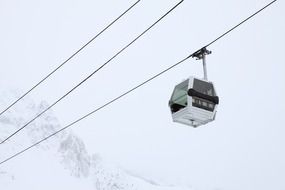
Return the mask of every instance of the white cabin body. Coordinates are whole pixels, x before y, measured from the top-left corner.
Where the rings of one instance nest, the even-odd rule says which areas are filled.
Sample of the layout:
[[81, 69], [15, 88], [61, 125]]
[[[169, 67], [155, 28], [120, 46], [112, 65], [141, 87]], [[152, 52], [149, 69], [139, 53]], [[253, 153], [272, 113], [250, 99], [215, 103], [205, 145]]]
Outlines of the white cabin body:
[[212, 82], [203, 79], [199, 79], [191, 76], [186, 80], [175, 86], [173, 93], [169, 102], [170, 107], [173, 121], [195, 127], [205, 124], [214, 120], [215, 118], [218, 102], [219, 104], [219, 99], [216, 93], [216, 91]]

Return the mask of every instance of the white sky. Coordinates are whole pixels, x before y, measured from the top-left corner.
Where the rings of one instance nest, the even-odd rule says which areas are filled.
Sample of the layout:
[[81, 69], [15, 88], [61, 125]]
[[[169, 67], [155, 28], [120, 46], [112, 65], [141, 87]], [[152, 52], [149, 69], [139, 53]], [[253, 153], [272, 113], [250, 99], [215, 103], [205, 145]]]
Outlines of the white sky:
[[[285, 163], [284, 144], [285, 81], [284, 46], [285, 40], [284, 1], [277, 1], [274, 5], [208, 48], [214, 52], [207, 58], [209, 80], [214, 82], [220, 98], [220, 102], [216, 121], [195, 129], [172, 122], [168, 102], [174, 86], [191, 75], [202, 77], [202, 66], [200, 62], [191, 59], [152, 82], [73, 127], [73, 131], [82, 138], [90, 152], [96, 153], [129, 171], [169, 184], [191, 185], [199, 189], [230, 189], [234, 190], [271, 189], [279, 190], [284, 189]], [[106, 102], [187, 56], [203, 46], [269, 2], [268, 0], [212, 1], [207, 0], [195, 1], [185, 0], [178, 8], [144, 36], [136, 42], [66, 99], [53, 108], [63, 126]], [[0, 0], [0, 52], [0, 83], [3, 88], [15, 88], [24, 92], [36, 83], [102, 29], [135, 1], [55, 0], [46, 1], [28, 0], [24, 1]], [[154, 1], [142, 0], [137, 6], [62, 69], [41, 86], [31, 93], [31, 97], [37, 100], [45, 100], [52, 103], [138, 35], [178, 2], [173, 0]]]

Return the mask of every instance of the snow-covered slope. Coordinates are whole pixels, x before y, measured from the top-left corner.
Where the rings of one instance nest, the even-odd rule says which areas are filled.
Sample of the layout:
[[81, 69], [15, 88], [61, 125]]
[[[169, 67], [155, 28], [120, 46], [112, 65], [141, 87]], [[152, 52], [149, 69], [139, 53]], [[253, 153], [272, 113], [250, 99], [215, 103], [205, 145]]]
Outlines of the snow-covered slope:
[[[138, 176], [135, 176], [117, 167], [103, 161], [98, 154], [91, 155], [87, 152], [83, 141], [69, 130], [56, 135], [45, 142], [5, 163], [0, 166], [0, 185], [1, 189], [10, 190], [22, 189], [37, 190], [68, 188], [70, 190], [75, 189], [86, 190], [90, 189], [103, 190], [115, 190], [119, 189], [124, 190], [185, 190], [189, 188], [163, 186], [151, 183]], [[0, 146], [0, 162], [17, 152], [38, 141], [61, 128], [59, 123], [52, 111], [48, 111], [28, 127], [23, 130], [14, 138]], [[36, 104], [31, 98], [27, 97], [24, 101], [18, 104], [0, 117], [0, 140], [2, 140], [14, 131], [24, 125], [30, 119], [49, 105], [43, 101]], [[17, 98], [16, 92], [8, 91], [0, 92], [0, 106], [1, 110], [11, 102]]]

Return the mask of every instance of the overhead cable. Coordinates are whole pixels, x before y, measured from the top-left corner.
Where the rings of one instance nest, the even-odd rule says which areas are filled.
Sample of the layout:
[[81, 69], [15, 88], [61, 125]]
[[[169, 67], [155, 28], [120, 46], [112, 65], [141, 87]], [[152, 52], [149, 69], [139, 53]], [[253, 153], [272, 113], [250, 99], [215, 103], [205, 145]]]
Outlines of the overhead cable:
[[203, 48], [209, 46], [215, 42], [223, 37], [231, 31], [239, 26], [243, 23], [251, 18], [255, 15], [263, 10], [278, 0], [275, 0], [270, 3], [241, 22], [226, 32], [224, 33], [214, 40], [207, 45], [196, 51], [178, 62], [155, 75], [147, 80], [146, 80], [133, 88], [132, 88], [124, 93], [108, 102], [92, 111], [80, 118], [74, 121], [66, 126], [55, 132], [49, 135], [41, 140], [22, 150], [4, 160], [0, 162], [0, 166], [1, 165], [18, 156], [36, 146], [52, 137], [77, 123], [95, 113], [100, 110], [116, 101], [130, 93], [135, 90], [154, 79], [168, 71], [173, 68], [182, 63], [191, 57], [197, 52], [201, 50]]
[[74, 57], [86, 47], [98, 37], [103, 33], [111, 26], [117, 21], [130, 10], [139, 2], [141, 1], [139, 0], [138, 0], [120, 15], [115, 19], [108, 25], [91, 39], [74, 53], [63, 62], [57, 67], [53, 70], [36, 84], [21, 96], [17, 99], [0, 113], [0, 116], [10, 109], [12, 107], [18, 102], [31, 92], [42, 83], [57, 71], [62, 67]]
[[46, 112], [62, 100], [66, 97], [72, 92], [80, 86], [89, 79], [96, 73], [100, 70], [115, 58], [125, 50], [136, 41], [141, 37], [148, 31], [158, 23], [171, 12], [179, 5], [185, 0], [182, 0], [174, 6], [161, 17], [150, 26], [133, 40], [128, 44], [125, 46], [120, 50], [113, 56], [103, 64], [84, 79], [56, 101], [41, 112], [28, 122], [24, 125], [15, 131], [3, 140], [0, 144], [2, 144], [12, 137], [18, 133]]

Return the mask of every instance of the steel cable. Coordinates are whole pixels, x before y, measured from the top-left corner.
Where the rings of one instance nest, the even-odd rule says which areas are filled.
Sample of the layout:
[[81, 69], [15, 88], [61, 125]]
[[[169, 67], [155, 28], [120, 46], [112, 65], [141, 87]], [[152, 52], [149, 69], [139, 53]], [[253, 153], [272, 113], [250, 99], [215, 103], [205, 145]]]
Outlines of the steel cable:
[[16, 157], [30, 149], [36, 146], [52, 137], [79, 122], [84, 119], [100, 110], [118, 100], [123, 97], [142, 86], [161, 75], [192, 57], [195, 53], [199, 51], [203, 48], [207, 47], [214, 43], [239, 26], [243, 23], [251, 18], [278, 0], [275, 0], [270, 3], [241, 22], [226, 32], [221, 35], [217, 38], [209, 43], [205, 46], [186, 57], [173, 65], [158, 73], [152, 77], [127, 91], [124, 93], [108, 102], [92, 111], [80, 118], [74, 121], [66, 126], [55, 132], [46, 137], [41, 140], [22, 150], [4, 160], [0, 162], [0, 165], [3, 164]]

